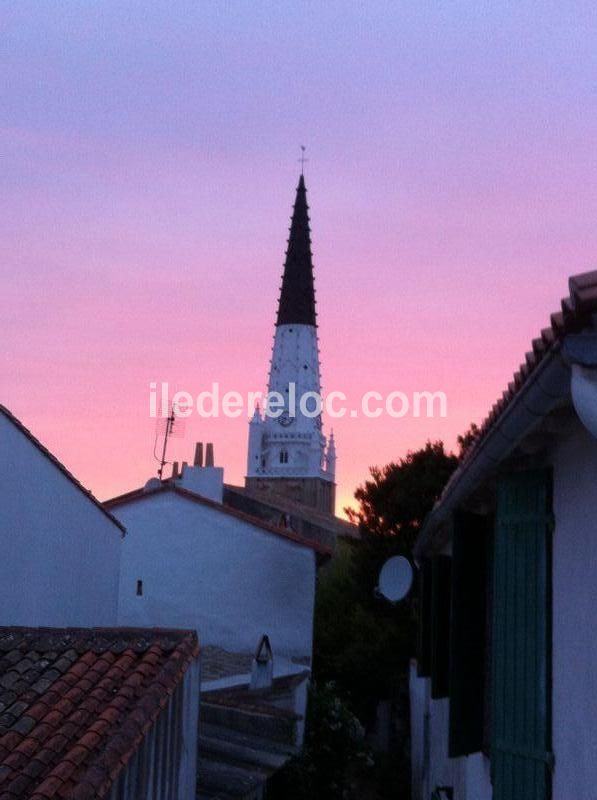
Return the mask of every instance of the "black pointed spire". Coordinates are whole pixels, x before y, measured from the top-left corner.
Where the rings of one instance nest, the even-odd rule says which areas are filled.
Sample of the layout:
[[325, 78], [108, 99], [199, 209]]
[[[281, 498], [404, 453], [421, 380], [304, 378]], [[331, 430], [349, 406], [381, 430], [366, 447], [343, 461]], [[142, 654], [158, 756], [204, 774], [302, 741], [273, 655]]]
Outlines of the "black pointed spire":
[[316, 325], [315, 298], [309, 222], [304, 175], [300, 175], [293, 212], [278, 310], [277, 325], [296, 324]]

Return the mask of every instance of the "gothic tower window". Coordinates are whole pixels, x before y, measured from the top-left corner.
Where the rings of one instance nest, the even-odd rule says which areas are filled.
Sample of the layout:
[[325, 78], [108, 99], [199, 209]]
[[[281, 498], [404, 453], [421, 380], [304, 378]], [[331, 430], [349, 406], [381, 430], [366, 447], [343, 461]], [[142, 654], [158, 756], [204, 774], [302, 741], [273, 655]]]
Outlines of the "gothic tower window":
[[288, 462], [288, 451], [286, 450], [281, 450], [280, 453], [280, 463], [283, 464], [287, 464]]

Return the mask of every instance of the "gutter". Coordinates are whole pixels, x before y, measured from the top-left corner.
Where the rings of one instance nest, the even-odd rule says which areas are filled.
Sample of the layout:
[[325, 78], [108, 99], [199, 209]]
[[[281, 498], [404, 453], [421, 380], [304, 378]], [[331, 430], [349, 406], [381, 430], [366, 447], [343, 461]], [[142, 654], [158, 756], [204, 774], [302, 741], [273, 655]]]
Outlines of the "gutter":
[[510, 454], [521, 440], [551, 411], [570, 397], [570, 380], [571, 370], [560, 343], [556, 342], [529, 376], [527, 380], [491, 427], [478, 442], [453, 475], [446, 486], [442, 495], [427, 518], [415, 543], [414, 554], [416, 561], [420, 561], [431, 547], [434, 533], [450, 520], [451, 516], [471, 492], [478, 488], [496, 469], [500, 463]]

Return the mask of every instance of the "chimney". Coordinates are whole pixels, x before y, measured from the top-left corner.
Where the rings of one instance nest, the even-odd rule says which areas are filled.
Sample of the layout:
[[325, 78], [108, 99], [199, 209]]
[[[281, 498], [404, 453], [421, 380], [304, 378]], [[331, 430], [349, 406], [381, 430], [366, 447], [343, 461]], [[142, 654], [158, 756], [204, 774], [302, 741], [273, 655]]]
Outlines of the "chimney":
[[249, 690], [261, 690], [271, 688], [273, 683], [273, 653], [268, 635], [263, 635], [258, 645], [252, 664], [252, 671]]
[[213, 443], [207, 443], [205, 447], [205, 464], [204, 460], [204, 446], [202, 442], [197, 442], [195, 450], [194, 462], [191, 467], [184, 462], [182, 472], [178, 475], [178, 465], [176, 476], [173, 469], [173, 476], [176, 481], [176, 485], [218, 503], [222, 503], [224, 486], [223, 468], [214, 466], [214, 450]]
[[178, 463], [176, 460], [172, 465], [172, 478], [176, 480], [179, 476]]

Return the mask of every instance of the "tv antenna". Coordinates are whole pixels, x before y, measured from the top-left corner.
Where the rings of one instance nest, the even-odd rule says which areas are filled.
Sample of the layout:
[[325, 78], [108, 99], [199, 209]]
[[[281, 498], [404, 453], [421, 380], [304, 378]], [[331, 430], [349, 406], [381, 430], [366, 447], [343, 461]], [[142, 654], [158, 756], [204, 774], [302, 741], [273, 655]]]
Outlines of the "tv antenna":
[[[170, 437], [173, 436], [182, 435], [182, 429], [179, 430], [180, 423], [177, 416], [177, 408], [173, 402], [169, 417], [159, 419], [156, 426], [156, 435], [154, 443], [154, 459], [160, 464], [157, 473], [158, 477], [161, 481], [163, 474], [163, 470], [167, 463], [166, 458], [167, 445]], [[164, 440], [162, 450], [161, 459], [157, 456], [156, 451], [159, 435], [163, 431], [164, 435]], [[177, 424], [176, 430], [175, 423]]]

